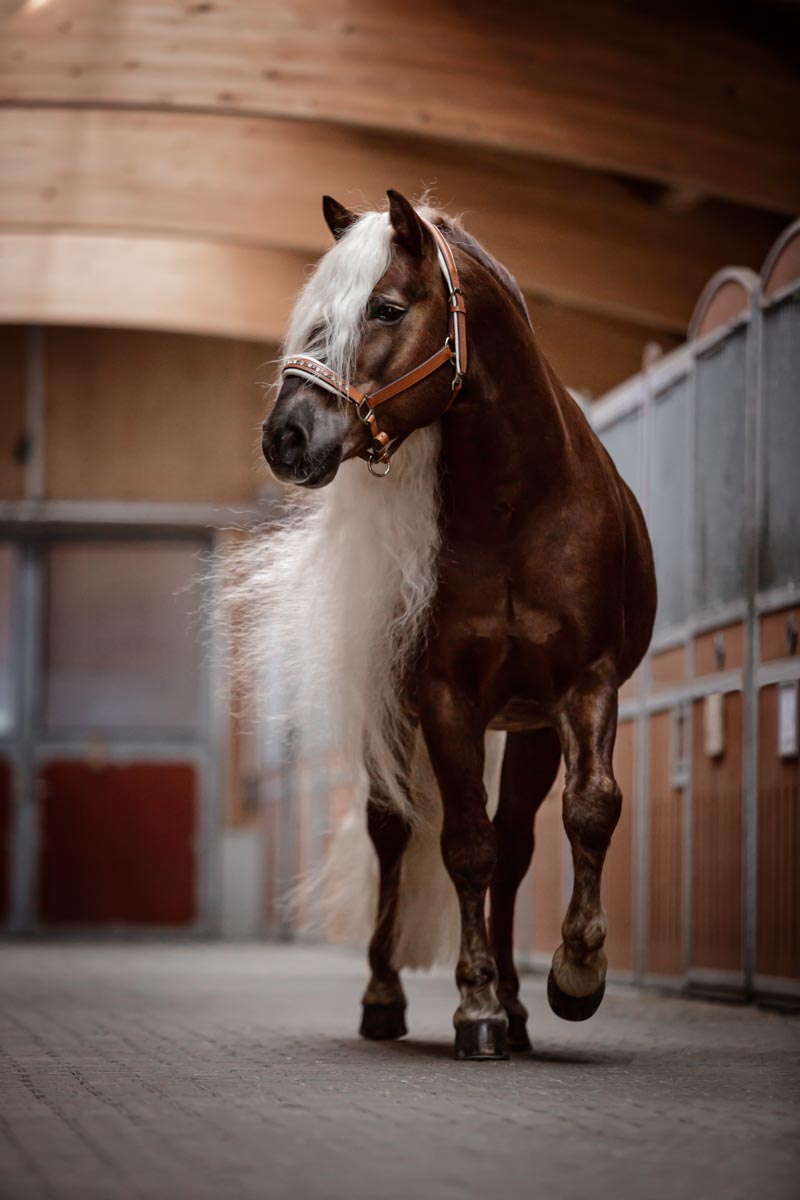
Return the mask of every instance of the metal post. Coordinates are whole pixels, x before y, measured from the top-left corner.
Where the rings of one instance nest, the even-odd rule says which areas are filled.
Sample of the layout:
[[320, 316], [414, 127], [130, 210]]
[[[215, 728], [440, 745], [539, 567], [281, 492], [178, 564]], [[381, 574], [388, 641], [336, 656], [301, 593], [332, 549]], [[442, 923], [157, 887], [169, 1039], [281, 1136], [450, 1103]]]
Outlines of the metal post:
[[745, 410], [745, 439], [746, 455], [745, 478], [745, 589], [746, 615], [743, 684], [743, 861], [742, 886], [744, 984], [747, 992], [752, 994], [757, 965], [757, 841], [758, 817], [758, 703], [757, 666], [759, 655], [759, 627], [756, 599], [758, 589], [759, 547], [761, 523], [762, 395], [763, 355], [763, 311], [760, 296], [753, 299], [746, 349]]
[[[636, 720], [635, 761], [637, 800], [634, 845], [633, 879], [634, 883], [634, 948], [633, 963], [635, 980], [641, 983], [647, 970], [649, 935], [649, 833], [650, 829], [649, 762], [649, 726], [647, 700], [651, 690], [650, 664], [652, 651], [649, 647], [640, 668], [640, 682], [637, 694], [638, 710]], [[650, 365], [646, 363], [642, 375], [642, 420], [640, 444], [642, 506], [645, 518], [649, 522], [651, 504], [650, 487], [653, 387]]]
[[[681, 923], [683, 976], [687, 975], [692, 963], [693, 937], [693, 874], [694, 856], [693, 833], [694, 799], [693, 782], [694, 700], [687, 698], [680, 702], [683, 712], [683, 747], [685, 773], [681, 801]], [[687, 400], [686, 452], [691, 476], [689, 484], [692, 502], [688, 534], [689, 569], [686, 575], [686, 611], [688, 615], [685, 648], [686, 681], [695, 680], [695, 646], [693, 633], [698, 591], [697, 583], [698, 573], [697, 551], [699, 522], [703, 519], [697, 497], [698, 464], [697, 459], [697, 360], [693, 349], [688, 379]]]

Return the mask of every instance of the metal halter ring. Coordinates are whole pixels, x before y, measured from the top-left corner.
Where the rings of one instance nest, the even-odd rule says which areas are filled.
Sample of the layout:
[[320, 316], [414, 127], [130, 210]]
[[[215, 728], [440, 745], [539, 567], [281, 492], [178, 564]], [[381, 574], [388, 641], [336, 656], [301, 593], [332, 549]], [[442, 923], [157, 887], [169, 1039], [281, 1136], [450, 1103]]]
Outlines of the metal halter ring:
[[[367, 460], [368, 469], [371, 475], [378, 478], [385, 478], [389, 473], [391, 469], [391, 460], [370, 456]], [[378, 471], [374, 468], [380, 462], [386, 469], [382, 471]]]

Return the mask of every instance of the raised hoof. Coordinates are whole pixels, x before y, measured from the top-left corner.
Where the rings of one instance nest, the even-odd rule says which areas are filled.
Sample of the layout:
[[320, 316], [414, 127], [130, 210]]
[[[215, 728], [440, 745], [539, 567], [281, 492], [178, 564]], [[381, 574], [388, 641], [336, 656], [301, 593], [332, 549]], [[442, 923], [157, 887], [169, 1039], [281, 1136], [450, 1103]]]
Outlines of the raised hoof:
[[372, 1040], [392, 1040], [401, 1038], [407, 1034], [407, 1028], [405, 1020], [405, 1005], [398, 1003], [385, 1005], [371, 1004], [364, 1004], [362, 1008], [362, 1019], [360, 1027], [360, 1033], [362, 1037]]
[[532, 1047], [527, 1031], [525, 1018], [518, 1014], [508, 1013], [509, 1021], [507, 1035], [508, 1049], [513, 1052], [523, 1052], [530, 1051]]
[[556, 981], [552, 968], [548, 974], [547, 987], [547, 993], [549, 1004], [553, 1012], [564, 1020], [575, 1021], [583, 1021], [589, 1019], [598, 1009], [605, 993], [605, 979], [594, 992], [582, 997], [573, 997], [561, 990]]
[[463, 1021], [456, 1024], [455, 1047], [455, 1058], [462, 1060], [505, 1060], [509, 1058], [506, 1046], [506, 1031], [505, 1022], [494, 1020], [480, 1020], [476, 1021]]

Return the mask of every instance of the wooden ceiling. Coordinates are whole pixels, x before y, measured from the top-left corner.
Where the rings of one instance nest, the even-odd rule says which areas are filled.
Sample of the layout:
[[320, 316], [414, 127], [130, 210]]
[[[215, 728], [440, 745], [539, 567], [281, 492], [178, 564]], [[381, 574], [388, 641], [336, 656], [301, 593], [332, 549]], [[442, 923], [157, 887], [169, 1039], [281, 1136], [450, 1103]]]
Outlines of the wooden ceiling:
[[514, 271], [527, 295], [543, 344], [568, 384], [597, 394], [639, 367], [643, 346], [654, 340], [667, 349], [681, 339], [701, 288], [716, 268], [732, 263], [759, 268], [770, 246], [800, 202], [800, 160], [795, 122], [800, 106], [800, 72], [789, 52], [799, 28], [793, 5], [733, 6], [725, 18], [695, 6], [626, 3], [622, 0], [477, 3], [473, 0], [409, 0], [398, 6], [375, 0], [222, 0], [179, 4], [170, 0], [0, 0], [0, 319], [84, 321], [279, 340], [292, 296], [328, 237], [318, 209], [323, 191], [349, 203], [379, 203], [389, 186], [417, 196], [428, 186]]

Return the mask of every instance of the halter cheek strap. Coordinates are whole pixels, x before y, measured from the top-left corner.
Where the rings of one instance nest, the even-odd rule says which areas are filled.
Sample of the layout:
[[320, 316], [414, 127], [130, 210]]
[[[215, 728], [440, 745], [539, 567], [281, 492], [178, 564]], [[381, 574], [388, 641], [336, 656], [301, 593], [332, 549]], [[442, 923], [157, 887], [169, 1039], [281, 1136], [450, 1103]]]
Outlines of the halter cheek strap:
[[[444, 345], [415, 368], [370, 395], [362, 392], [329, 367], [309, 355], [295, 355], [287, 358], [282, 372], [283, 376], [297, 376], [307, 380], [354, 405], [359, 419], [369, 428], [373, 441], [367, 456], [368, 468], [372, 474], [384, 476], [389, 473], [391, 455], [400, 447], [407, 434], [390, 439], [388, 434], [379, 430], [375, 410], [381, 404], [408, 390], [447, 364], [452, 364], [453, 370], [450, 397], [443, 411], [447, 411], [460, 390], [467, 366], [466, 312], [457, 269], [451, 248], [440, 230], [432, 223], [420, 216], [421, 220], [433, 236], [439, 262], [448, 290], [448, 332]], [[383, 471], [377, 470], [378, 463], [384, 467]]]

